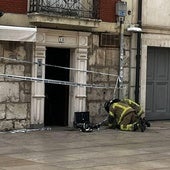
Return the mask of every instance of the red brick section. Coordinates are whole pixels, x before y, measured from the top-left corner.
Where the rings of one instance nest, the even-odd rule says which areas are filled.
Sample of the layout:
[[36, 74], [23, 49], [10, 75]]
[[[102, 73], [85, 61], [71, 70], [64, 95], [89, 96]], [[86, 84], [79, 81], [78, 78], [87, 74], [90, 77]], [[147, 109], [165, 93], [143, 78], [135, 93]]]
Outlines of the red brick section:
[[0, 0], [0, 10], [7, 13], [11, 13], [26, 14], [27, 12], [27, 0]]
[[109, 22], [116, 22], [116, 11], [115, 13], [116, 6], [116, 2], [119, 0], [98, 0], [100, 1], [99, 4], [99, 9], [100, 7], [99, 12], [99, 16], [102, 21]]
[[[106, 22], [115, 22], [116, 20], [115, 9], [115, 5], [118, 0], [96, 0], [99, 1], [99, 18]], [[11, 13], [26, 14], [27, 12], [27, 0], [0, 0], [0, 10], [7, 13]]]

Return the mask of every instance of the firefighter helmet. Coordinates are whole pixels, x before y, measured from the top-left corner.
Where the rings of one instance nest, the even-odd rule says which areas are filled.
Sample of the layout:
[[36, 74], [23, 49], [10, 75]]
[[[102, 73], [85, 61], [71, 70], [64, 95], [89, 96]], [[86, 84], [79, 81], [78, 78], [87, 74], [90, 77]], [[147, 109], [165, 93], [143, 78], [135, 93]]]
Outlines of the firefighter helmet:
[[104, 107], [107, 112], [109, 112], [110, 105], [112, 104], [120, 101], [120, 99], [112, 99], [110, 100], [105, 102]]

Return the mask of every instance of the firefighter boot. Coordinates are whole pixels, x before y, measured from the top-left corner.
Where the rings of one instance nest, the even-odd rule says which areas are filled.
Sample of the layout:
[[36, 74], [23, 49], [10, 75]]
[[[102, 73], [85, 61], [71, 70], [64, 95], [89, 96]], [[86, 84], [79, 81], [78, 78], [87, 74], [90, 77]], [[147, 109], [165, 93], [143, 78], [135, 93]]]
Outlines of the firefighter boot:
[[142, 118], [140, 118], [139, 123], [139, 127], [142, 133], [143, 132], [146, 130], [146, 126], [145, 121], [144, 122]]

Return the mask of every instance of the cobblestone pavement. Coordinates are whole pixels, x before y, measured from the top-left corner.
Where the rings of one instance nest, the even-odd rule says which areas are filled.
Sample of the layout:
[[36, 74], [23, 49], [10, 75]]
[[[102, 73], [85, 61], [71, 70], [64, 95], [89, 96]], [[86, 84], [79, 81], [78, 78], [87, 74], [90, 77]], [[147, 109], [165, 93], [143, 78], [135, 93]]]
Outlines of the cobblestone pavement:
[[144, 133], [140, 132], [127, 132], [116, 130], [107, 129], [103, 127], [100, 130], [89, 133], [84, 133], [74, 129], [66, 128], [53, 128], [50, 130], [42, 130], [22, 132], [13, 131], [11, 132], [0, 133], [0, 170], [109, 170], [170, 170], [170, 121], [160, 121], [158, 122], [151, 122], [151, 127], [147, 129]]

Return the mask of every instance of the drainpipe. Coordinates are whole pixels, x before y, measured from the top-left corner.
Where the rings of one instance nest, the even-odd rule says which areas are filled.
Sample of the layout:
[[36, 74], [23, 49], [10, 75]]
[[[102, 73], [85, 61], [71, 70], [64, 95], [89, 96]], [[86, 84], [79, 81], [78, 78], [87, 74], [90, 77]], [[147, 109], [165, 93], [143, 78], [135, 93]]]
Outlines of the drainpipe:
[[[138, 32], [137, 35], [137, 47], [136, 62], [136, 75], [135, 90], [135, 102], [138, 103], [139, 103], [139, 90], [140, 86], [139, 88], [140, 84], [140, 71], [141, 55], [141, 32]], [[137, 22], [140, 29], [142, 25], [142, 0], [138, 0], [138, 20]]]

